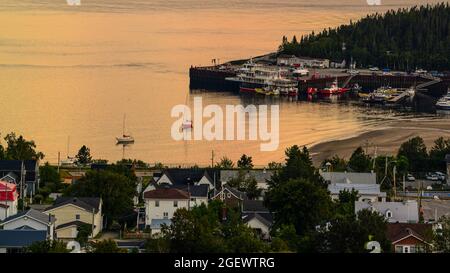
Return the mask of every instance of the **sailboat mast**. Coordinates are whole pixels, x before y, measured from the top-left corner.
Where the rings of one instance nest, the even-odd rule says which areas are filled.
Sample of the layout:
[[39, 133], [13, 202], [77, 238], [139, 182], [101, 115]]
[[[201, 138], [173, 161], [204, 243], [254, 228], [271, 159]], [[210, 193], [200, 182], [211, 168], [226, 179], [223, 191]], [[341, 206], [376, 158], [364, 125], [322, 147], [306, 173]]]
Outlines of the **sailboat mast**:
[[69, 158], [69, 152], [70, 140], [70, 136], [68, 136], [67, 147], [67, 158]]
[[125, 136], [125, 124], [126, 114], [124, 114], [123, 119], [123, 136]]

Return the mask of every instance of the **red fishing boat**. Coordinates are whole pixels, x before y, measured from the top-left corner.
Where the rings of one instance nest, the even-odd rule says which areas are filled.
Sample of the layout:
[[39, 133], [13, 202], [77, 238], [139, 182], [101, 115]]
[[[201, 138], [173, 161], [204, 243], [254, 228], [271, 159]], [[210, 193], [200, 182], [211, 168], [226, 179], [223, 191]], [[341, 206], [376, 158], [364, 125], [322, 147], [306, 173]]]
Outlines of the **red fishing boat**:
[[349, 91], [351, 89], [347, 88], [342, 88], [338, 87], [338, 82], [337, 78], [336, 78], [331, 85], [332, 86], [319, 90], [319, 93], [322, 95], [327, 95], [325, 96], [333, 95], [342, 94]]

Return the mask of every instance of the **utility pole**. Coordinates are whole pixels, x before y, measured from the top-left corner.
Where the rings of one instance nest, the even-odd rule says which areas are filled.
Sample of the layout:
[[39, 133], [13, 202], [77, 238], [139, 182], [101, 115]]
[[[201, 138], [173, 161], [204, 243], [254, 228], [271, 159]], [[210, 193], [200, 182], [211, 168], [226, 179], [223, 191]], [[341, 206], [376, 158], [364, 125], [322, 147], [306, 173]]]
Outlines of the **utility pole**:
[[395, 164], [393, 170], [393, 174], [394, 190], [394, 202], [397, 198], [396, 197], [396, 166]]
[[60, 172], [60, 153], [58, 150], [58, 160], [57, 171], [59, 175]]
[[211, 167], [214, 167], [214, 159], [215, 153], [214, 155], [214, 150], [212, 150], [211, 157]]

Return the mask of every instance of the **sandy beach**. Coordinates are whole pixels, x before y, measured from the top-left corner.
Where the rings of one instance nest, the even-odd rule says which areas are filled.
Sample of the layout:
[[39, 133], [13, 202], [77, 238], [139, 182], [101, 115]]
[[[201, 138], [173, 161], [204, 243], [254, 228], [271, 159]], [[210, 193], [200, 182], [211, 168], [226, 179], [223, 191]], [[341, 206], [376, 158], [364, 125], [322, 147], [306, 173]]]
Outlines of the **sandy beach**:
[[428, 149], [432, 147], [435, 140], [439, 137], [450, 138], [450, 118], [419, 118], [413, 119], [388, 122], [385, 126], [375, 128], [370, 131], [361, 133], [361, 134], [342, 139], [323, 142], [312, 146], [310, 150], [313, 160], [316, 165], [321, 163], [325, 159], [337, 155], [348, 159], [354, 150], [360, 146], [367, 148], [369, 154], [373, 155], [376, 149], [378, 155], [392, 154], [396, 154], [400, 145], [408, 139], [417, 136], [423, 137]]

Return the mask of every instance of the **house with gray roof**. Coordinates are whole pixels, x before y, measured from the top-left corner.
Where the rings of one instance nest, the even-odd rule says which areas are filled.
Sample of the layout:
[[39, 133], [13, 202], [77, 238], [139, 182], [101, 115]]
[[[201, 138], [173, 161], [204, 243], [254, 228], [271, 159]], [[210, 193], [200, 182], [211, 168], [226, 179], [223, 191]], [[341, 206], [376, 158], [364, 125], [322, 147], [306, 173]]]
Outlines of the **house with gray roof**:
[[262, 239], [266, 240], [270, 240], [270, 230], [273, 224], [273, 216], [271, 212], [264, 206], [263, 201], [258, 200], [254, 200], [244, 199], [242, 207], [242, 219], [245, 224], [255, 230], [257, 234], [259, 234]]
[[20, 212], [5, 219], [0, 223], [0, 226], [5, 230], [35, 230], [46, 231], [47, 235], [49, 239], [54, 239], [54, 229], [56, 220], [54, 216], [43, 213], [33, 209], [28, 209], [30, 210]]
[[355, 214], [364, 209], [375, 211], [384, 216], [389, 223], [419, 223], [419, 209], [417, 201], [413, 200], [409, 200], [402, 202], [365, 202], [355, 201]]
[[329, 183], [330, 184], [368, 184], [372, 185], [376, 184], [376, 173], [367, 173], [345, 172], [327, 172], [320, 170], [319, 173], [325, 181]]
[[39, 171], [39, 160], [0, 160], [0, 179], [19, 185], [23, 176], [24, 184], [24, 194], [27, 196], [34, 195], [38, 189], [39, 185], [40, 178]]
[[53, 205], [45, 209], [44, 213], [48, 215], [52, 215], [56, 217], [55, 230], [58, 239], [70, 240], [76, 238], [78, 231], [78, 227], [82, 225], [89, 225], [92, 229], [91, 237], [95, 237], [98, 233], [102, 231], [103, 225], [102, 202], [101, 198], [95, 197], [58, 197], [55, 201]]
[[328, 189], [333, 200], [337, 200], [341, 191], [350, 191], [354, 190], [358, 192], [358, 201], [373, 202], [385, 202], [386, 198], [386, 193], [381, 191], [379, 184], [363, 184], [342, 183], [332, 184], [328, 185]]

